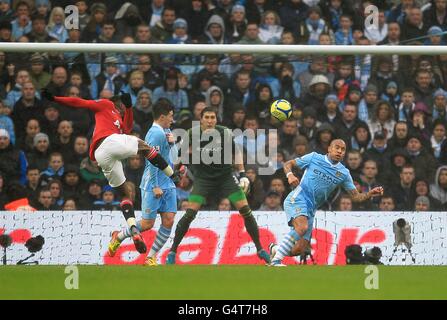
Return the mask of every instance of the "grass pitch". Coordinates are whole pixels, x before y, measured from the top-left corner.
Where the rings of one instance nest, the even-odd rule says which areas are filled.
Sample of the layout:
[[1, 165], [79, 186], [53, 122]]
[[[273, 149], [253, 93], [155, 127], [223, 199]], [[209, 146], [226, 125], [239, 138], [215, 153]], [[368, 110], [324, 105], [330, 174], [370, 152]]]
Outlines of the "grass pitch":
[[65, 273], [65, 266], [0, 266], [0, 299], [100, 299], [201, 300], [227, 299], [236, 300], [265, 299], [270, 300], [325, 299], [447, 299], [447, 267], [433, 266], [379, 266], [379, 290], [366, 290], [365, 281], [369, 275], [365, 271], [365, 266], [291, 266], [284, 268], [279, 268], [260, 266], [200, 266], [162, 266], [154, 267], [132, 266], [78, 266], [79, 274], [79, 290], [67, 290], [65, 286], [66, 278], [70, 275]]

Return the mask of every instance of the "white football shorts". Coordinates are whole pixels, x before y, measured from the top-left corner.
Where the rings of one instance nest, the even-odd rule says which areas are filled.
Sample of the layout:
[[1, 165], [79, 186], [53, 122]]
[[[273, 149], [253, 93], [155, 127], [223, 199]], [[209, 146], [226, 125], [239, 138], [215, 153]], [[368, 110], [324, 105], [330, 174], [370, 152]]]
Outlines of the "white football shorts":
[[111, 187], [117, 187], [123, 184], [126, 180], [122, 163], [121, 161], [137, 154], [138, 150], [138, 139], [136, 136], [121, 134], [112, 134], [103, 140], [100, 146], [95, 151], [95, 157]]

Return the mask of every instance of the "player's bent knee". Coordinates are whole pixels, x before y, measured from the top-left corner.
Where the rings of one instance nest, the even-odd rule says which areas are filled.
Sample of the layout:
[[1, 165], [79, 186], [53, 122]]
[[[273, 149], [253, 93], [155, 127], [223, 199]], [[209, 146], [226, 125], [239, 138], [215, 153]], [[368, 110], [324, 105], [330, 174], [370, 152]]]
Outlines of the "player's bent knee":
[[165, 228], [170, 229], [171, 229], [174, 223], [175, 217], [174, 213], [170, 213], [165, 215], [162, 217], [162, 224]]
[[239, 209], [239, 213], [244, 217], [248, 217], [249, 216], [253, 213], [252, 212], [249, 206], [247, 205], [243, 206], [243, 207]]
[[142, 231], [144, 231], [152, 229], [152, 228], [154, 224], [155, 220], [152, 220], [145, 219], [141, 220], [141, 227]]

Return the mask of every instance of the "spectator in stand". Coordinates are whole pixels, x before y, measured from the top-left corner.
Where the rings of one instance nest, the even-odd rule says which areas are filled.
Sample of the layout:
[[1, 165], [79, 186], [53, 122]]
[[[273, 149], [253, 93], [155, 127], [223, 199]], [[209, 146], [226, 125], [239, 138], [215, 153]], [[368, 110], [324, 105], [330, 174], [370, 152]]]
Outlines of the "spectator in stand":
[[338, 202], [338, 211], [352, 211], [353, 206], [351, 197], [349, 195], [343, 194], [339, 197]]
[[395, 204], [395, 202], [392, 196], [388, 195], [383, 195], [385, 196], [382, 196], [379, 203], [379, 207], [380, 211], [394, 211], [396, 207]]
[[38, 201], [34, 204], [33, 205], [37, 211], [55, 211], [60, 209], [60, 207], [54, 204], [53, 203], [53, 199], [51, 193], [51, 192], [48, 188], [44, 188], [39, 191]]
[[247, 177], [250, 181], [250, 186], [251, 184], [250, 190], [247, 196], [247, 199], [251, 209], [256, 210], [259, 208], [263, 201], [265, 192], [264, 193], [264, 188], [262, 180], [261, 180], [257, 174], [256, 168], [254, 167], [246, 166], [246, 173]]
[[396, 123], [394, 119], [394, 115], [393, 110], [389, 103], [385, 101], [379, 101], [375, 104], [373, 117], [367, 122], [370, 129], [371, 134], [373, 135], [377, 132], [381, 132], [385, 135], [386, 141], [393, 137], [393, 131]]
[[76, 199], [74, 198], [67, 198], [64, 203], [62, 209], [64, 211], [74, 211], [78, 210], [77, 205]]
[[36, 167], [32, 166], [28, 166], [26, 176], [26, 182], [25, 186], [27, 194], [27, 197], [30, 203], [35, 203], [37, 200], [37, 195], [40, 187], [40, 170]]
[[443, 165], [438, 168], [434, 179], [434, 183], [430, 185], [430, 195], [434, 198], [441, 202], [442, 206], [446, 209], [447, 209], [447, 166]]
[[129, 83], [122, 88], [122, 92], [129, 93], [131, 96], [132, 101], [132, 105], [136, 105], [138, 93], [142, 90], [147, 90], [151, 91], [148, 88], [144, 87], [144, 73], [138, 70], [135, 70], [130, 73], [129, 79]]
[[349, 145], [355, 129], [360, 125], [367, 124], [357, 118], [357, 107], [351, 104], [347, 104], [344, 108], [341, 120], [334, 123], [334, 127], [336, 134], [336, 136], [345, 141], [346, 144]]
[[41, 130], [39, 121], [35, 119], [29, 119], [27, 123], [25, 130], [26, 135], [20, 139], [17, 143], [17, 145], [20, 149], [26, 153], [30, 152], [33, 148], [34, 144], [34, 138], [40, 131]]
[[118, 58], [114, 56], [109, 56], [104, 60], [105, 66], [105, 71], [97, 76], [92, 82], [91, 87], [91, 95], [94, 99], [98, 99], [100, 92], [104, 89], [111, 90], [114, 94], [118, 94], [122, 88], [125, 84], [125, 80], [121, 77], [117, 66], [118, 62]]
[[[11, 110], [13, 110], [15, 105], [22, 96], [23, 94], [23, 88], [22, 88], [24, 84], [30, 82], [31, 80], [28, 70], [24, 69], [20, 69], [14, 74], [14, 79], [16, 80], [12, 83], [12, 87], [8, 93], [4, 102]], [[39, 95], [35, 92], [37, 97], [39, 97]]]
[[89, 158], [91, 157], [86, 157], [81, 161], [80, 168], [80, 172], [81, 176], [84, 181], [89, 182], [93, 180], [101, 181], [105, 182], [107, 180], [106, 179], [101, 169], [98, 165], [96, 161], [94, 162]]
[[134, 121], [140, 126], [142, 131], [141, 134], [144, 137], [149, 129], [152, 125], [153, 121], [152, 110], [152, 94], [150, 90], [146, 89], [143, 89], [138, 92], [137, 99], [133, 112], [134, 112]]
[[216, 208], [220, 211], [230, 211], [231, 209], [231, 203], [229, 199], [228, 198], [224, 198], [220, 200], [218, 204], [218, 208]]
[[14, 12], [11, 7], [11, 1], [9, 0], [2, 0], [4, 1], [0, 1], [0, 23], [5, 21], [9, 23], [9, 21], [13, 20], [14, 14]]
[[70, 198], [74, 198], [79, 199], [82, 191], [85, 186], [80, 176], [79, 167], [70, 164], [65, 167], [64, 173], [62, 177], [62, 182], [64, 197], [65, 199]]
[[415, 203], [415, 211], [419, 212], [424, 211], [430, 211], [431, 209], [431, 204], [429, 198], [425, 196], [420, 196], [416, 198]]
[[281, 198], [280, 194], [277, 191], [271, 190], [267, 192], [265, 199], [263, 203], [258, 210], [261, 211], [282, 211]]
[[85, 29], [90, 19], [90, 15], [88, 13], [88, 6], [87, 1], [83, 0], [79, 1], [80, 0], [76, 0], [75, 5], [77, 6], [79, 14], [79, 27], [81, 32]]
[[102, 191], [101, 200], [98, 200], [94, 201], [93, 205], [93, 209], [95, 210], [108, 211], [119, 211], [120, 209], [120, 202], [115, 199], [115, 194], [113, 190], [113, 188], [108, 185], [107, 185], [103, 187]]
[[95, 201], [99, 201], [102, 200], [102, 185], [101, 181], [97, 179], [93, 179], [88, 183], [87, 187], [87, 191], [83, 194], [81, 199], [79, 203], [79, 208], [83, 210], [90, 210], [95, 207], [94, 206]]
[[434, 102], [431, 108], [432, 114], [432, 120], [435, 121], [439, 119], [439, 120], [445, 122], [443, 123], [447, 123], [447, 92], [442, 89], [439, 89], [434, 92], [433, 97], [433, 102]]
[[51, 36], [47, 30], [47, 27], [46, 20], [45, 16], [38, 14], [32, 18], [32, 27], [30, 32], [26, 34], [26, 35], [29, 40], [29, 42], [38, 42], [42, 43], [49, 42], [54, 39], [56, 39], [52, 34]]
[[62, 207], [64, 202], [63, 195], [62, 184], [60, 180], [56, 179], [55, 179], [50, 182], [48, 187], [51, 193], [52, 200], [52, 204], [55, 205], [60, 208]]
[[164, 42], [171, 37], [173, 30], [173, 25], [176, 18], [176, 13], [174, 8], [170, 7], [164, 7], [161, 16], [161, 20], [157, 22], [151, 29], [151, 33], [154, 38], [161, 42]]
[[413, 210], [413, 207], [416, 196], [415, 187], [415, 168], [410, 164], [403, 166], [400, 175], [400, 180], [392, 186], [390, 187], [390, 191], [396, 203], [396, 210]]
[[153, 56], [147, 54], [143, 54], [138, 56], [138, 63], [137, 70], [143, 72], [144, 80], [144, 86], [152, 90], [161, 85], [162, 85], [162, 80], [158, 72], [154, 70], [153, 66], [157, 66], [156, 65], [153, 60]]
[[317, 113], [315, 109], [311, 107], [305, 107], [302, 113], [302, 120], [299, 126], [299, 133], [307, 138], [308, 141], [310, 141], [316, 137], [317, 129], [317, 128], [320, 124], [317, 121]]
[[223, 18], [218, 15], [212, 15], [209, 19], [206, 25], [204, 30], [204, 34], [198, 38], [198, 42], [206, 44], [224, 44], [228, 43], [226, 36], [225, 24]]
[[279, 44], [281, 39], [281, 35], [285, 28], [281, 26], [279, 15], [275, 11], [267, 10], [262, 15], [260, 23], [260, 30], [259, 37], [262, 42], [269, 44]]
[[416, 178], [424, 178], [430, 181], [434, 181], [435, 174], [436, 170], [436, 161], [432, 154], [427, 151], [423, 146], [422, 141], [420, 137], [416, 135], [411, 135], [409, 138], [406, 149], [410, 157], [411, 164], [413, 165], [416, 171]]
[[423, 11], [423, 19], [425, 24], [429, 26], [436, 26], [443, 27], [445, 28], [447, 24], [447, 2], [444, 0], [435, 0], [431, 1], [431, 6], [427, 10]]
[[415, 187], [416, 195], [417, 197], [422, 196], [429, 198], [431, 210], [435, 210], [438, 211], [443, 210], [443, 206], [441, 202], [430, 195], [430, 185], [428, 181], [424, 179], [416, 179]]
[[441, 158], [441, 148], [447, 139], [446, 132], [446, 126], [445, 122], [439, 121], [434, 121], [433, 126], [432, 135], [430, 140], [431, 144], [431, 149], [433, 153], [434, 156], [438, 162]]
[[352, 26], [353, 24], [352, 17], [348, 15], [344, 14], [340, 16], [340, 25], [338, 29], [336, 31], [334, 35], [335, 35], [335, 41], [336, 45], [352, 45], [354, 42], [352, 31]]
[[361, 153], [360, 154], [364, 155], [371, 146], [372, 141], [372, 137], [369, 128], [365, 123], [361, 122], [355, 128], [351, 139], [349, 148], [352, 149], [357, 150]]
[[60, 179], [62, 176], [64, 172], [64, 163], [63, 156], [61, 153], [57, 152], [52, 152], [49, 157], [48, 162], [49, 165], [47, 169], [41, 172], [41, 179], [44, 183], [48, 184], [51, 180], [56, 179]]
[[125, 2], [116, 12], [114, 17], [114, 21], [116, 24], [116, 38], [121, 39], [124, 37], [129, 36], [134, 37], [136, 33], [138, 25], [144, 22], [141, 16], [139, 9], [136, 5], [129, 2]]
[[251, 100], [254, 99], [253, 94], [251, 90], [251, 85], [252, 79], [250, 73], [244, 70], [241, 70], [236, 73], [235, 80], [235, 85], [229, 90], [228, 97], [228, 105], [233, 105], [238, 102], [243, 104], [245, 108], [246, 108]]
[[52, 139], [54, 139], [51, 144], [52, 146], [52, 150], [61, 153], [64, 157], [64, 158], [68, 160], [72, 158], [73, 156], [74, 139], [73, 132], [73, 126], [71, 122], [66, 120], [64, 120], [59, 123], [57, 132], [57, 136]]
[[179, 15], [187, 21], [195, 22], [190, 25], [189, 33], [194, 43], [196, 43], [202, 34], [206, 26], [210, 14], [207, 7], [206, 1], [200, 0], [192, 0], [185, 9], [181, 11]]
[[363, 162], [362, 154], [358, 151], [360, 150], [352, 149], [354, 150], [350, 150], [347, 152], [346, 161], [346, 166], [349, 170], [353, 179], [358, 181], [360, 180], [360, 176], [362, 173], [362, 160]]
[[101, 33], [102, 28], [103, 24], [106, 19], [107, 9], [105, 4], [101, 3], [94, 3], [90, 8], [90, 14], [91, 12], [90, 18], [88, 22], [82, 32], [81, 39], [85, 42], [93, 42]]
[[[226, 37], [229, 43], [237, 43], [244, 38], [244, 34], [247, 35], [246, 31], [248, 28], [248, 26], [245, 14], [245, 7], [241, 5], [237, 4], [232, 7], [230, 16], [228, 18], [225, 22]], [[255, 22], [257, 32], [259, 32], [257, 24]], [[256, 38], [260, 40], [256, 33]]]
[[189, 107], [188, 103], [188, 99], [187, 95], [185, 91], [179, 88], [178, 77], [178, 73], [176, 69], [170, 68], [166, 74], [166, 78], [164, 82], [164, 85], [159, 87], [154, 90], [152, 98], [153, 102], [157, 101], [161, 98], [165, 98], [169, 100], [173, 104], [175, 109], [175, 113], [182, 109], [188, 108]]
[[27, 161], [24, 152], [16, 148], [10, 143], [9, 134], [5, 129], [0, 129], [0, 171], [3, 175], [3, 179], [9, 183], [10, 182], [17, 181], [24, 185], [26, 181], [26, 175]]
[[27, 153], [27, 157], [29, 164], [37, 168], [40, 172], [45, 170], [48, 166], [48, 161], [50, 153], [50, 143], [48, 135], [44, 133], [38, 133], [34, 136], [33, 143], [33, 149]]
[[65, 43], [68, 38], [68, 33], [66, 28], [65, 27], [65, 13], [63, 8], [59, 7], [54, 7], [51, 12], [47, 27], [47, 31], [50, 36], [57, 39], [60, 43]]
[[74, 138], [73, 149], [74, 150], [70, 150], [71, 158], [67, 158], [66, 162], [71, 164], [74, 165], [79, 168], [81, 163], [83, 159], [84, 159], [89, 156], [88, 155], [89, 142], [86, 136], [77, 136]]
[[281, 21], [281, 23], [284, 28], [293, 32], [298, 39], [299, 37], [299, 25], [305, 20], [307, 16], [307, 12], [309, 8], [302, 0], [288, 0], [283, 2], [279, 9], [279, 14]]
[[418, 39], [425, 36], [429, 27], [423, 22], [423, 16], [422, 12], [420, 8], [415, 6], [408, 9], [408, 16], [406, 16], [405, 20], [402, 25], [402, 32], [401, 41], [410, 41], [414, 39]]

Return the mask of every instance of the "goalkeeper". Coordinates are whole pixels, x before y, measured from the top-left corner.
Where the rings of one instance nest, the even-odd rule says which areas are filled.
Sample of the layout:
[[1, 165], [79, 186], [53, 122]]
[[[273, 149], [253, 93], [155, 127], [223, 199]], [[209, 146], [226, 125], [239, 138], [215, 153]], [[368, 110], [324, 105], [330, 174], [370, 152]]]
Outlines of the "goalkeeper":
[[[166, 264], [175, 264], [177, 248], [190, 227], [191, 222], [195, 219], [198, 211], [205, 202], [208, 196], [220, 193], [222, 197], [227, 197], [240, 213], [244, 219], [245, 226], [256, 247], [258, 257], [268, 263], [270, 263], [270, 258], [268, 254], [262, 247], [259, 238], [259, 232], [257, 223], [248, 204], [245, 194], [249, 189], [249, 181], [245, 174], [244, 167], [242, 160], [242, 153], [237, 151], [234, 144], [231, 131], [227, 128], [217, 124], [217, 111], [207, 106], [201, 113], [200, 124], [200, 129], [194, 128], [188, 131], [189, 138], [187, 142], [185, 141], [189, 145], [183, 145], [181, 150], [187, 149], [191, 151], [193, 160], [196, 155], [200, 155], [200, 159], [198, 164], [192, 161], [190, 167], [194, 175], [193, 189], [188, 199], [189, 203], [186, 212], [177, 224], [173, 244], [167, 257]], [[224, 146], [231, 146], [232, 150], [236, 150], [235, 161], [236, 159], [236, 167], [239, 172], [239, 182], [233, 175], [233, 165], [225, 160]], [[197, 150], [191, 150], [190, 147], [194, 147], [193, 139], [199, 141]], [[201, 133], [199, 137], [193, 137], [193, 134], [196, 130]], [[205, 136], [213, 137], [212, 143]]]

